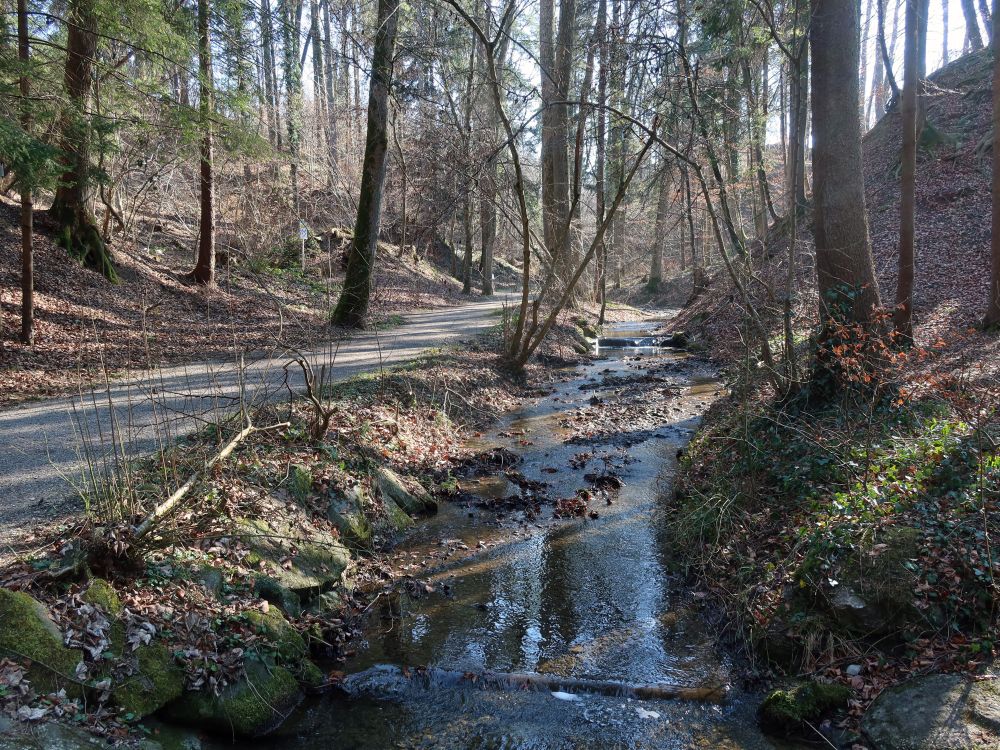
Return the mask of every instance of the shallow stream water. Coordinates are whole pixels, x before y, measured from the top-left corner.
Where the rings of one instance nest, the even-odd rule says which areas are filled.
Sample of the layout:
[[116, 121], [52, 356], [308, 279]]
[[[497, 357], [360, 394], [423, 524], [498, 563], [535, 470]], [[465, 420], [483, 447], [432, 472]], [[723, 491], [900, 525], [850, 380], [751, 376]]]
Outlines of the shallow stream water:
[[[436, 516], [420, 524], [400, 543], [393, 567], [411, 573], [422, 588], [415, 599], [405, 595], [374, 622], [346, 671], [366, 675], [350, 681], [352, 696], [330, 695], [307, 704], [265, 746], [285, 749], [425, 747], [441, 748], [772, 748], [756, 729], [753, 712], [759, 697], [742, 693], [733, 667], [703, 623], [698, 596], [670, 571], [672, 534], [663, 499], [671, 493], [678, 451], [687, 443], [709, 403], [722, 392], [708, 366], [679, 352], [655, 349], [604, 352], [589, 364], [563, 372], [548, 395], [512, 414], [482, 439], [483, 446], [504, 446], [523, 457], [517, 468], [527, 479], [546, 483], [550, 497], [569, 497], [589, 484], [583, 475], [611, 471], [623, 480], [621, 488], [589, 505], [599, 516], [555, 520], [552, 505], [540, 505], [540, 512], [486, 510], [474, 502], [445, 503]], [[370, 670], [383, 663], [411, 670], [427, 665], [459, 673], [501, 672], [551, 675], [633, 685], [721, 686], [728, 694], [723, 702], [630, 699], [624, 696], [483, 687], [472, 680], [426, 682], [404, 677], [399, 670]], [[671, 393], [652, 425], [647, 420], [600, 439], [579, 439], [581, 413], [603, 399], [612, 399], [649, 368], [655, 368]], [[502, 498], [516, 489], [500, 474], [463, 482], [463, 488], [484, 497]], [[642, 336], [650, 324], [631, 324], [605, 336]]]

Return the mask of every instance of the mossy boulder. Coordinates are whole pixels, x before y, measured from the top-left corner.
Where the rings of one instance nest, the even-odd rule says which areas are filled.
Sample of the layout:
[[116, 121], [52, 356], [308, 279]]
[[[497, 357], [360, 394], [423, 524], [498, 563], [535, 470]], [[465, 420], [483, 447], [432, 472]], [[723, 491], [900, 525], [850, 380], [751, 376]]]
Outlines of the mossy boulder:
[[913, 591], [918, 582], [917, 574], [908, 563], [918, 556], [922, 533], [919, 529], [907, 527], [890, 527], [854, 550], [839, 565], [834, 575], [840, 582], [827, 599], [826, 606], [831, 626], [855, 636], [880, 636], [897, 634], [908, 628], [924, 629], [927, 625], [925, 615], [915, 606]]
[[265, 638], [273, 647], [276, 653], [284, 660], [292, 662], [303, 659], [307, 654], [307, 646], [302, 636], [288, 621], [277, 608], [270, 608], [265, 612], [260, 610], [247, 612], [246, 617], [257, 632]]
[[807, 724], [814, 724], [823, 717], [835, 711], [846, 708], [852, 692], [848, 687], [838, 684], [808, 681], [787, 689], [777, 689], [767, 695], [758, 710], [758, 721], [763, 731], [777, 735], [795, 735], [807, 730]]
[[350, 552], [343, 544], [332, 527], [328, 530], [314, 523], [305, 512], [299, 513], [291, 511], [275, 498], [265, 500], [265, 511], [260, 518], [237, 520], [237, 532], [257, 559], [261, 561], [262, 573], [275, 579], [279, 584], [301, 596], [316, 593], [341, 581], [351, 562]]
[[412, 518], [399, 506], [393, 501], [389, 499], [384, 499], [384, 507], [386, 515], [386, 521], [391, 531], [395, 533], [399, 533], [413, 526], [414, 522]]
[[268, 663], [252, 655], [247, 658], [245, 676], [235, 683], [227, 686], [218, 697], [207, 691], [188, 692], [165, 708], [165, 715], [169, 720], [188, 726], [194, 726], [243, 739], [259, 737], [277, 728], [302, 699], [302, 693], [295, 677], [288, 669]]
[[364, 510], [371, 504], [363, 490], [360, 486], [354, 486], [341, 493], [335, 490], [329, 494], [328, 518], [336, 526], [342, 537], [347, 543], [360, 548], [370, 548], [372, 541], [373, 531]]
[[273, 606], [278, 607], [288, 616], [297, 616], [301, 613], [302, 605], [299, 596], [270, 576], [261, 575], [256, 577], [253, 586], [253, 593]]
[[123, 608], [120, 598], [115, 590], [107, 580], [96, 578], [91, 581], [81, 598], [88, 603], [100, 607], [107, 616], [116, 617], [121, 615]]
[[181, 696], [184, 690], [184, 672], [176, 663], [170, 651], [162, 644], [157, 643], [140, 647], [135, 651], [136, 663], [135, 673], [116, 685], [111, 692], [113, 701], [127, 713], [132, 713], [137, 718], [147, 716], [159, 710]]
[[226, 580], [224, 571], [211, 565], [204, 565], [195, 569], [191, 574], [191, 580], [200, 585], [210, 594], [218, 598], [223, 592]]
[[384, 501], [388, 504], [390, 500], [411, 516], [420, 515], [426, 513], [435, 513], [438, 508], [437, 502], [423, 486], [414, 479], [402, 477], [387, 467], [381, 466], [376, 471], [376, 481]]
[[63, 636], [43, 605], [25, 593], [0, 588], [0, 654], [27, 665], [26, 676], [37, 693], [47, 693], [66, 688], [69, 695], [78, 696], [83, 693], [82, 686], [75, 677], [77, 668], [82, 660], [81, 652], [63, 646]]

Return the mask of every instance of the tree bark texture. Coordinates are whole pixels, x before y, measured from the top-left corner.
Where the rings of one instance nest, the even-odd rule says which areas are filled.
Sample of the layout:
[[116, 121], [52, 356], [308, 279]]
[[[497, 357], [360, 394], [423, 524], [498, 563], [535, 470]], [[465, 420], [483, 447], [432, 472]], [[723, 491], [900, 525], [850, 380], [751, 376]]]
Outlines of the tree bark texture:
[[368, 311], [379, 235], [388, 138], [388, 96], [392, 81], [392, 72], [399, 0], [379, 0], [376, 32], [370, 84], [365, 152], [363, 159], [359, 201], [354, 233], [349, 252], [348, 266], [343, 289], [332, 317], [333, 324], [355, 327], [361, 326]]
[[810, 30], [812, 67], [814, 230], [821, 321], [831, 319], [843, 322], [867, 322], [880, 302], [871, 253], [865, 204], [861, 143], [861, 125], [858, 110], [858, 21], [854, 0], [812, 0], [812, 20]]

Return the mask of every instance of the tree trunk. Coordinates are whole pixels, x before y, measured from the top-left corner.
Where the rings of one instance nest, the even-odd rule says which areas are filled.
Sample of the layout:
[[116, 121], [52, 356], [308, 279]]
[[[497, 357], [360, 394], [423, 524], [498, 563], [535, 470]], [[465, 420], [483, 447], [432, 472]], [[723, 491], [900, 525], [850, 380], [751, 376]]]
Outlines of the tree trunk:
[[557, 102], [554, 107], [553, 177], [556, 246], [549, 249], [557, 254], [556, 263], [561, 266], [561, 276], [565, 284], [576, 265], [570, 235], [570, 196], [569, 133], [570, 123], [568, 102], [570, 95], [576, 15], [576, 0], [559, 0], [559, 19], [555, 52], [556, 96]]
[[472, 294], [472, 255], [474, 240], [472, 197], [471, 191], [467, 191], [464, 197], [463, 208], [464, 250], [462, 270], [463, 294], [468, 295]]
[[323, 0], [323, 47], [325, 56], [324, 75], [326, 110], [326, 136], [330, 158], [331, 173], [336, 174], [338, 162], [338, 140], [335, 88], [336, 68], [332, 46], [332, 33], [330, 7], [330, 0]]
[[475, 81], [478, 40], [473, 31], [470, 42], [468, 69], [466, 83], [462, 131], [464, 169], [466, 174], [466, 183], [464, 187], [463, 220], [465, 239], [462, 277], [463, 285], [462, 293], [468, 295], [472, 294], [472, 279], [473, 223], [472, 194], [475, 187], [473, 157], [473, 130], [472, 123], [475, 95]]
[[790, 64], [788, 77], [790, 89], [789, 98], [790, 104], [789, 155], [786, 161], [787, 172], [786, 179], [786, 192], [787, 198], [786, 209], [789, 213], [802, 210], [806, 204], [805, 189], [805, 146], [808, 112], [808, 55], [807, 46], [796, 43], [795, 49], [799, 55], [799, 60]]
[[865, 120], [866, 127], [872, 126], [881, 116], [880, 110], [873, 121], [872, 115], [875, 107], [875, 102], [879, 101], [880, 109], [884, 99], [884, 65], [882, 56], [880, 35], [884, 28], [884, 14], [886, 0], [872, 0], [876, 5], [875, 11], [877, 18], [876, 41], [876, 50], [872, 85], [868, 102]]
[[[606, 186], [605, 181], [607, 126], [607, 114], [606, 110], [609, 55], [607, 32], [607, 0], [599, 0], [595, 32], [598, 40], [598, 52], [600, 68], [597, 92], [597, 133], [595, 178], [596, 222], [598, 226], [603, 222], [606, 211]], [[606, 289], [607, 243], [602, 239], [596, 253], [595, 299], [600, 302], [599, 324], [603, 324], [606, 305], [605, 293]]]
[[399, 0], [379, 0], [375, 42], [372, 64], [369, 97], [366, 142], [362, 168], [360, 194], [354, 235], [350, 248], [344, 287], [331, 321], [337, 325], [359, 327], [363, 322], [369, 307], [373, 271], [376, 261], [388, 139], [388, 97], [392, 81], [393, 56], [399, 6]]
[[87, 117], [86, 110], [92, 87], [92, 71], [97, 52], [97, 20], [90, 0], [70, 0], [64, 80], [69, 102], [63, 113], [61, 127], [61, 145], [64, 172], [61, 184], [57, 190], [50, 212], [58, 225], [58, 241], [69, 254], [112, 281], [118, 279], [108, 249], [88, 206], [90, 195], [90, 124]]
[[283, 33], [283, 62], [286, 92], [287, 124], [288, 145], [290, 156], [292, 209], [296, 218], [300, 218], [300, 206], [298, 180], [298, 164], [300, 156], [302, 131], [302, 77], [300, 29], [303, 4], [301, 0], [283, 0], [284, 17], [281, 28]]
[[987, 38], [993, 39], [993, 13], [990, 8], [988, 0], [979, 0], [979, 6], [986, 29]]
[[901, 126], [902, 127], [900, 225], [897, 286], [894, 315], [894, 328], [902, 344], [912, 344], [912, 301], [914, 274], [915, 173], [916, 160], [918, 75], [919, 35], [919, 0], [905, 0], [904, 78], [901, 105]]
[[672, 175], [669, 163], [664, 165], [661, 170], [655, 227], [649, 276], [647, 284], [647, 289], [652, 292], [658, 291], [663, 278], [663, 246], [667, 240], [670, 200], [672, 189]]
[[265, 97], [267, 112], [269, 140], [272, 145], [280, 149], [282, 145], [282, 138], [280, 120], [279, 101], [273, 28], [276, 20], [272, 12], [269, 0], [261, 0], [261, 38], [263, 58]]
[[[33, 266], [33, 210], [32, 185], [25, 183], [20, 187], [21, 205], [21, 215], [22, 268], [21, 281], [22, 300], [21, 311], [21, 342], [30, 346], [34, 341]], [[28, 67], [30, 56], [30, 49], [28, 33], [28, 21], [27, 0], [17, 0], [17, 21], [18, 55], [22, 70], [19, 80], [19, 92], [22, 99], [22, 126], [26, 134], [30, 132], [30, 109], [28, 102], [30, 95], [30, 83]]]
[[[993, 105], [993, 152], [992, 179], [991, 278], [987, 308], [984, 318], [985, 327], [1000, 327], [1000, 56], [994, 55], [994, 62], [992, 87]], [[992, 27], [992, 44], [995, 50], [1000, 49], [1000, 24], [994, 23]], [[1000, 0], [994, 0], [994, 16], [1000, 6]]]
[[310, 0], [310, 34], [312, 38], [313, 95], [316, 138], [321, 144], [326, 133], [326, 124], [328, 120], [326, 113], [327, 107], [325, 81], [325, 71], [323, 51], [323, 41], [320, 29], [320, 8], [318, 0]]
[[557, 96], [554, 35], [554, 0], [540, 0], [539, 21], [539, 58], [541, 86], [541, 145], [540, 149], [541, 163], [541, 201], [543, 225], [543, 239], [547, 249], [551, 254], [556, 247], [558, 222], [556, 205], [555, 148], [557, 136], [558, 119], [554, 102]]
[[198, 0], [197, 15], [199, 42], [198, 48], [199, 64], [199, 104], [201, 124], [203, 131], [200, 156], [200, 218], [197, 263], [191, 274], [193, 279], [200, 284], [209, 285], [214, 283], [215, 270], [213, 148], [212, 115], [213, 84], [212, 75], [209, 0]]
[[812, 73], [814, 228], [821, 321], [867, 322], [880, 302], [871, 253], [865, 204], [861, 146], [861, 126], [858, 111], [858, 21], [854, 0], [812, 0], [813, 15], [811, 29]]
[[979, 27], [979, 24], [973, 0], [961, 0], [961, 4], [966, 24], [966, 39], [967, 45], [971, 51], [977, 51], [983, 48], [983, 42]]
[[942, 67], [948, 65], [950, 53], [949, 46], [949, 10], [950, 0], [941, 0], [942, 12]]

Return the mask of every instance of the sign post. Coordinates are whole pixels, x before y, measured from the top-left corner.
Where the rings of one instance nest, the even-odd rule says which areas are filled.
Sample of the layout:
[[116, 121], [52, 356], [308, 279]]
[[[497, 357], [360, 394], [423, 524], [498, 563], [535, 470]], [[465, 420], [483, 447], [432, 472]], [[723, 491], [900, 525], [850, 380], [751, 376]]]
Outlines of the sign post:
[[306, 246], [306, 242], [308, 238], [308, 228], [306, 224], [303, 220], [299, 220], [299, 238], [301, 243], [300, 260], [301, 270], [305, 272], [306, 259], [305, 252]]

